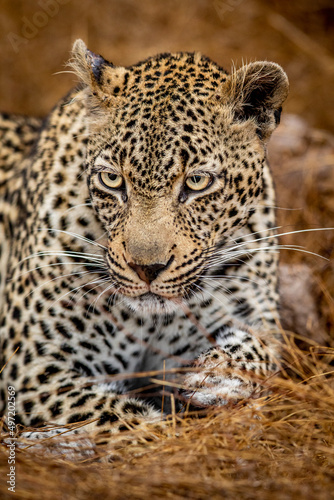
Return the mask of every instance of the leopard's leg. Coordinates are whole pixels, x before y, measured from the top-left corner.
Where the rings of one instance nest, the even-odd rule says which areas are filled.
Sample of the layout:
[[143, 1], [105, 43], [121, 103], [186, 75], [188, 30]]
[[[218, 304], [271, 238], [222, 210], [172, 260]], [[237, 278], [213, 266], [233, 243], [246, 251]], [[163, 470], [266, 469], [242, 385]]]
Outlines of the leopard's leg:
[[94, 434], [102, 432], [115, 433], [126, 428], [139, 425], [143, 422], [154, 422], [161, 419], [161, 414], [146, 402], [127, 396], [124, 385], [118, 382], [100, 382], [86, 379], [75, 373], [68, 371], [50, 379], [50, 382], [42, 386], [39, 392], [24, 390], [19, 393], [17, 399], [17, 409], [23, 424], [29, 426], [52, 424], [68, 427], [69, 430]]
[[51, 378], [49, 383], [43, 385], [39, 392], [22, 390], [17, 393], [16, 402], [17, 420], [22, 422], [24, 430], [15, 441], [16, 446], [32, 451], [41, 450], [51, 455], [64, 456], [69, 460], [97, 456], [97, 446], [106, 445], [106, 457], [112, 446], [121, 441], [134, 443], [142, 434], [142, 430], [146, 434], [154, 431], [155, 425], [162, 419], [161, 413], [146, 402], [127, 396], [121, 384], [117, 383], [104, 383], [89, 381], [69, 371], [60, 376]]

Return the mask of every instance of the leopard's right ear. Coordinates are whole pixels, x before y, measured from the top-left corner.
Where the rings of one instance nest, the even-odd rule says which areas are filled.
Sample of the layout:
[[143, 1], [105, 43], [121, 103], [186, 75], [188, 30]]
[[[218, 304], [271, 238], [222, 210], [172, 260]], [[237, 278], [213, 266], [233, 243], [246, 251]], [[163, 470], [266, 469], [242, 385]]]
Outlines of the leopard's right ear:
[[106, 107], [113, 106], [121, 101], [120, 96], [122, 85], [124, 78], [125, 68], [115, 66], [110, 62], [106, 60], [101, 56], [90, 51], [82, 40], [78, 39], [74, 43], [72, 51], [72, 57], [69, 62], [69, 66], [73, 69], [83, 83], [90, 89], [91, 97], [96, 99], [96, 102], [92, 102], [90, 107], [93, 108], [97, 105], [102, 105]]
[[225, 88], [227, 99], [233, 110], [235, 119], [241, 121], [252, 119], [257, 126], [257, 133], [262, 140], [267, 141], [279, 122], [282, 105], [288, 95], [289, 85], [287, 76], [283, 69], [276, 63], [265, 61], [257, 61], [245, 65], [228, 76], [226, 81]]

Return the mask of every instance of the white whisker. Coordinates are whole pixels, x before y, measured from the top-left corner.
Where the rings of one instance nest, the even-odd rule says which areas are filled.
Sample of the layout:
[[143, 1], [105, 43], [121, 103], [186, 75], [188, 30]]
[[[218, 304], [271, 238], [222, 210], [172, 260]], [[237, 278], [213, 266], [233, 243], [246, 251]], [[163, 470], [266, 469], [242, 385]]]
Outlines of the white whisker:
[[19, 262], [20, 263], [33, 258], [36, 257], [53, 256], [66, 257], [85, 258], [91, 260], [91, 261], [104, 262], [104, 258], [103, 257], [96, 254], [83, 253], [68, 251], [58, 251], [55, 250], [51, 251], [43, 251], [32, 254], [26, 257]]
[[[34, 288], [34, 289], [24, 296], [25, 298], [28, 297], [34, 293], [35, 291], [56, 280], [61, 279], [68, 277], [75, 277], [75, 281], [82, 278], [85, 274], [91, 274], [91, 272], [89, 271], [82, 271], [80, 272], [75, 272], [59, 276], [56, 276], [56, 277], [49, 280]], [[102, 274], [106, 272], [104, 271], [97, 271], [93, 273], [100, 274]], [[76, 275], [81, 274], [82, 276], [78, 276]]]
[[103, 250], [107, 250], [108, 249], [104, 246], [96, 242], [76, 233], [71, 232], [63, 230], [56, 229], [50, 228], [43, 228], [39, 229], [42, 231], [45, 230], [51, 232], [57, 232], [61, 233], [66, 234], [72, 237], [77, 238], [88, 243], [99, 247], [103, 249]]
[[[16, 279], [32, 272], [36, 271], [40, 269], [56, 266], [63, 265], [70, 265], [75, 266], [79, 265], [78, 263], [72, 262], [60, 262], [62, 263], [47, 264], [33, 268], [21, 273], [16, 277], [14, 278]], [[94, 273], [94, 274], [99, 271], [90, 271], [87, 270], [83, 271], [73, 271], [72, 275], [88, 273]], [[82, 265], [86, 265], [92, 267], [96, 267], [101, 269], [101, 265], [88, 262], [80, 263], [81, 266]], [[103, 272], [107, 272], [107, 269], [104, 271]], [[71, 274], [69, 274], [65, 276], [69, 276]]]
[[64, 212], [64, 214], [68, 213], [68, 212], [80, 207], [88, 206], [92, 206], [92, 204], [90, 201], [89, 203], [85, 203], [76, 205], [72, 207], [71, 207]]
[[[207, 293], [216, 300], [224, 307], [226, 307], [226, 302], [224, 305], [224, 302], [220, 299], [217, 298], [214, 294], [203, 288], [198, 285], [199, 284], [194, 283], [194, 287], [195, 286], [203, 293]], [[223, 291], [228, 295], [228, 290], [225, 289], [225, 287], [222, 287]]]
[[90, 307], [93, 307], [93, 311], [97, 305], [97, 303], [100, 297], [105, 293], [114, 287], [115, 282], [112, 282], [106, 289], [99, 294], [99, 295], [89, 307], [90, 310]]
[[[77, 287], [72, 289], [68, 292], [64, 294], [51, 304], [49, 308], [47, 309], [50, 309], [50, 307], [55, 306], [53, 305], [61, 300], [62, 300], [67, 296], [72, 293], [76, 291], [81, 291], [79, 290], [85, 287], [85, 286], [89, 286], [95, 284], [99, 285], [104, 283], [105, 282], [107, 278], [103, 279], [104, 278], [97, 280], [93, 280], [89, 282], [83, 284]], [[76, 292], [71, 300], [72, 301], [77, 293]]]

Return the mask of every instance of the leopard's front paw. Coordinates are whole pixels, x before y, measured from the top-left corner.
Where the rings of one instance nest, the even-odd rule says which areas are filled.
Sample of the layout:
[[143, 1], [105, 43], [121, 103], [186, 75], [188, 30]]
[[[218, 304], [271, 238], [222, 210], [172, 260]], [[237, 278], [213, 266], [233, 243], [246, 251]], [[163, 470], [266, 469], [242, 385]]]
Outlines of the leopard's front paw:
[[250, 396], [256, 387], [256, 383], [250, 374], [241, 369], [237, 362], [233, 359], [222, 349], [217, 345], [199, 356], [193, 364], [193, 371], [186, 374], [183, 383], [184, 388], [180, 392], [181, 397], [185, 399], [195, 406], [204, 407], [213, 405], [220, 406], [246, 398]]

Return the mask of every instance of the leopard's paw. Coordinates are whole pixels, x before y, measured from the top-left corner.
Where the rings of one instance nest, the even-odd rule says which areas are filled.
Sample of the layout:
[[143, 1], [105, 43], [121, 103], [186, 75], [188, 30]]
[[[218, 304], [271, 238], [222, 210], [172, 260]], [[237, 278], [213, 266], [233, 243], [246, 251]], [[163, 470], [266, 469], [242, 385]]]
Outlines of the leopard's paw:
[[241, 400], [250, 397], [256, 386], [256, 382], [252, 379], [251, 375], [244, 372], [238, 367], [238, 363], [234, 360], [220, 347], [216, 346], [200, 355], [192, 365], [193, 371], [186, 374], [183, 383], [183, 388], [180, 392], [181, 397], [188, 401], [194, 406], [205, 407], [213, 405], [216, 406], [221, 406]]

